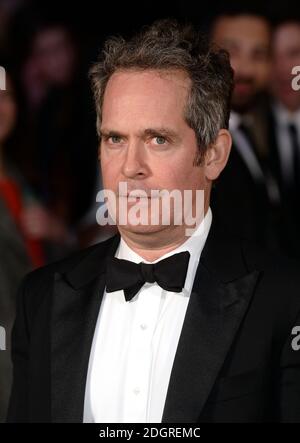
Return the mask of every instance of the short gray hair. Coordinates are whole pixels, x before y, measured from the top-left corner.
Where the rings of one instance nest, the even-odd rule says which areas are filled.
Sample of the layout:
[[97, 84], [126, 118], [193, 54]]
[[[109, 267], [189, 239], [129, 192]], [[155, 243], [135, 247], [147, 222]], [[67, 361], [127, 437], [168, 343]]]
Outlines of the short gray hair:
[[181, 25], [173, 20], [166, 19], [158, 21], [148, 27], [144, 27], [140, 33], [127, 40], [122, 37], [110, 37], [105, 43], [100, 55], [98, 62], [93, 65], [90, 71], [90, 76], [97, 112], [97, 131], [100, 136], [103, 99], [106, 86], [110, 78], [116, 71], [131, 70], [180, 70], [186, 73], [191, 81], [191, 85], [185, 108], [185, 119], [188, 125], [195, 131], [199, 152], [197, 163], [201, 161], [206, 150], [215, 140], [220, 129], [228, 128], [231, 97], [233, 86], [233, 71], [230, 65], [229, 56], [225, 50], [214, 47], [208, 43], [208, 39], [199, 33], [190, 25]]

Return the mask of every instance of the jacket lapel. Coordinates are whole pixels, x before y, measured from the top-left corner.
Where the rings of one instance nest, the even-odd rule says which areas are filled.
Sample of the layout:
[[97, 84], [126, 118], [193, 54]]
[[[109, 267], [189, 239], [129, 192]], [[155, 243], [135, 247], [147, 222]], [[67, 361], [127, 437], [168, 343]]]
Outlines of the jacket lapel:
[[249, 272], [245, 267], [239, 248], [229, 241], [224, 243], [224, 237], [216, 233], [216, 228], [212, 226], [197, 271], [173, 365], [163, 414], [162, 422], [197, 422], [218, 375], [246, 311], [254, 291], [260, 272], [256, 270]]
[[119, 242], [119, 236], [116, 236], [105, 243], [106, 247], [98, 247], [73, 269], [64, 274], [55, 273], [53, 306], [52, 306], [51, 339], [51, 396], [52, 422], [82, 422], [86, 380], [90, 353], [95, 327], [105, 287], [105, 266], [107, 258], [114, 253]]

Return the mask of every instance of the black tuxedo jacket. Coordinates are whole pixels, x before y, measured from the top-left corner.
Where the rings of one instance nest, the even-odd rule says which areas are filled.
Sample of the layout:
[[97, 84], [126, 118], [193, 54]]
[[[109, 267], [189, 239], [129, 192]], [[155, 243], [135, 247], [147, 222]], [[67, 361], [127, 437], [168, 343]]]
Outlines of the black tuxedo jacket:
[[[300, 324], [300, 280], [298, 263], [273, 258], [261, 253], [254, 247], [230, 237], [214, 220], [199, 263], [172, 370], [163, 413], [162, 422], [255, 422], [269, 421], [300, 422], [300, 352], [292, 349], [292, 328]], [[105, 285], [105, 260], [114, 253], [119, 243], [119, 235], [111, 239], [82, 251], [68, 258], [28, 274], [19, 291], [18, 309], [13, 335], [14, 380], [7, 422], [82, 422], [86, 379], [92, 339]]]

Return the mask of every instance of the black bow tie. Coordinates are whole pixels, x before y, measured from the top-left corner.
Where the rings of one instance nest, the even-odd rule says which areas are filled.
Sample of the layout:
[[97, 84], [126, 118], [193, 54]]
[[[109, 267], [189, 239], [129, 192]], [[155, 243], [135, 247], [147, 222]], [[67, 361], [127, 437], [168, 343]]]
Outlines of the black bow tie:
[[179, 253], [173, 255], [156, 263], [142, 263], [137, 264], [130, 261], [114, 257], [108, 262], [106, 280], [106, 292], [112, 292], [123, 289], [126, 301], [130, 301], [146, 282], [152, 283], [156, 282], [159, 286], [168, 291], [175, 292], [181, 292], [185, 282], [190, 253], [188, 251]]

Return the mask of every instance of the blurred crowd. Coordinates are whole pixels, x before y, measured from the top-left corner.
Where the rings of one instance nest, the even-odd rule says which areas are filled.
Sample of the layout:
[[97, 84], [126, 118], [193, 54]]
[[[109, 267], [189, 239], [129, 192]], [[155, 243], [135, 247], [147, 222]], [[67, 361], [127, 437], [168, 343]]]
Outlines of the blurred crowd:
[[294, 17], [279, 20], [271, 24], [267, 18], [259, 15], [234, 13], [217, 16], [211, 25], [210, 34], [211, 40], [229, 52], [235, 78], [230, 121], [230, 129], [233, 140], [232, 152], [227, 166], [215, 187], [215, 212], [219, 213], [234, 232], [267, 248], [296, 258], [300, 258], [300, 232], [298, 228], [300, 213], [299, 197], [300, 191], [300, 90], [293, 90], [292, 83], [296, 76], [292, 72], [294, 67], [300, 66], [300, 20]]
[[[9, 339], [15, 313], [16, 292], [21, 279], [28, 271], [64, 256], [72, 251], [106, 238], [112, 232], [96, 224], [96, 193], [101, 187], [101, 179], [98, 165], [94, 110], [87, 78], [87, 67], [80, 43], [72, 29], [64, 23], [53, 20], [37, 20], [22, 48], [22, 56], [12, 50], [10, 36], [16, 29], [16, 17], [24, 5], [22, 0], [0, 1], [0, 65], [6, 68], [6, 89], [0, 92], [0, 325], [6, 328], [9, 348]], [[300, 65], [300, 20], [294, 17], [271, 21], [265, 16], [244, 12], [225, 12], [213, 18], [209, 26], [209, 37], [213, 43], [229, 52], [235, 78], [230, 124], [233, 146], [228, 165], [214, 186], [212, 200], [213, 213], [220, 218], [236, 233], [274, 251], [300, 259], [300, 207], [298, 201], [300, 193], [300, 92], [292, 89], [293, 68]], [[4, 420], [11, 379], [11, 364], [8, 352], [0, 352], [0, 422]]]

